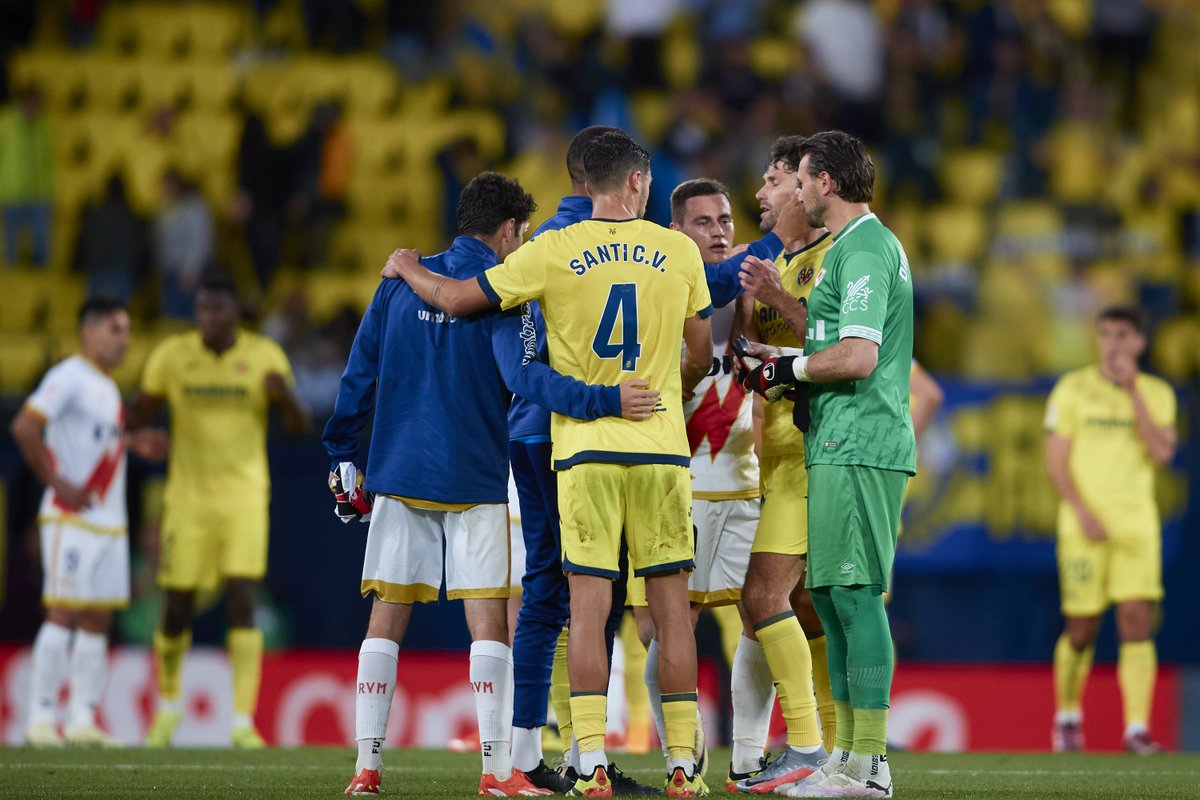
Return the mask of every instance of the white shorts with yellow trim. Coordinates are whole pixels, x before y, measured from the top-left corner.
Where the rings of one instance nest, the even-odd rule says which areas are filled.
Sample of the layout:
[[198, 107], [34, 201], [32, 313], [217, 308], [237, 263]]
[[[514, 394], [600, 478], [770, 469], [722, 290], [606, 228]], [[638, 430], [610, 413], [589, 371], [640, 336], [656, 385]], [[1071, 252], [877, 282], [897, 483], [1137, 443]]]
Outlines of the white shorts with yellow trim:
[[95, 527], [69, 517], [40, 519], [40, 535], [43, 571], [43, 604], [49, 607], [77, 610], [97, 610], [122, 609], [128, 606], [130, 594], [128, 535], [124, 530]]
[[361, 586], [363, 597], [373, 592], [382, 600], [394, 603], [436, 602], [444, 574], [448, 599], [505, 598], [509, 597], [509, 535], [507, 505], [501, 504], [480, 504], [461, 511], [417, 509], [391, 497], [377, 495], [368, 532]]
[[760, 502], [756, 499], [705, 500], [696, 499], [692, 503], [694, 525], [696, 529], [695, 558], [696, 566], [689, 579], [689, 594], [691, 602], [709, 606], [730, 605], [740, 600], [752, 546], [754, 542], [760, 515]]

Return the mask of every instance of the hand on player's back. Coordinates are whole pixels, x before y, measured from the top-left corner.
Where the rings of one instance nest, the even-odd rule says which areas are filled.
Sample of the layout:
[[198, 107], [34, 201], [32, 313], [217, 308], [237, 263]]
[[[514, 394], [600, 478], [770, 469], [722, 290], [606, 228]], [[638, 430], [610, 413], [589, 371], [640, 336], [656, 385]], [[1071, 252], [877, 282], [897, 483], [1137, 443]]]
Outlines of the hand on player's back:
[[264, 384], [269, 396], [273, 399], [277, 398], [287, 390], [287, 385], [285, 380], [281, 374], [277, 372], [268, 372], [264, 377]]
[[396, 249], [390, 256], [381, 272], [381, 277], [388, 279], [404, 279], [407, 271], [420, 266], [419, 261], [421, 254], [417, 249]]
[[53, 487], [57, 500], [62, 504], [73, 510], [82, 511], [92, 507], [93, 499], [91, 491], [85, 487], [69, 483], [60, 479]]
[[1106, 530], [1102, 522], [1086, 508], [1077, 509], [1080, 523], [1084, 536], [1090, 540], [1095, 541], [1105, 541], [1109, 538]]
[[622, 418], [630, 420], [643, 420], [651, 418], [659, 402], [660, 392], [656, 390], [649, 390], [649, 381], [641, 380], [631, 380], [620, 383], [621, 413]]
[[166, 459], [169, 453], [170, 439], [168, 433], [160, 428], [148, 428], [135, 431], [128, 434], [128, 446], [130, 450], [142, 459], [152, 462], [160, 462]]

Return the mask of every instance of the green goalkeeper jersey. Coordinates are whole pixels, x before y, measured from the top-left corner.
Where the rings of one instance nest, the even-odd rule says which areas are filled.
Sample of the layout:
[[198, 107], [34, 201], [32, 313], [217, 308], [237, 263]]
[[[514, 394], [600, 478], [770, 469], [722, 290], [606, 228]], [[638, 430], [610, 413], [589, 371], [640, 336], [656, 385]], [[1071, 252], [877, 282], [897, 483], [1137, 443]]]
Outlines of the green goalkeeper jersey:
[[810, 385], [811, 427], [805, 436], [806, 464], [860, 465], [915, 474], [915, 441], [909, 405], [910, 374], [913, 352], [913, 292], [908, 262], [901, 243], [872, 213], [853, 219], [831, 244], [809, 299], [805, 353], [812, 356], [845, 338], [863, 338], [879, 344], [877, 367], [866, 379]]

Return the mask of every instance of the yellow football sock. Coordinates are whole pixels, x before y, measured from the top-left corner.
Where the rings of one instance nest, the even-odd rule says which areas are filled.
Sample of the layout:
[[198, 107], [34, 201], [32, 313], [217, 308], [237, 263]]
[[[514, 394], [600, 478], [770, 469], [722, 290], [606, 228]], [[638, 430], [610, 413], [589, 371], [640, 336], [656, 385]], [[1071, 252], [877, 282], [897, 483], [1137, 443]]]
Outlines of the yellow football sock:
[[602, 692], [593, 693], [572, 693], [570, 698], [571, 712], [574, 732], [580, 753], [604, 750], [606, 730], [606, 694]]
[[691, 760], [695, 755], [694, 751], [697, 719], [697, 693], [662, 694], [662, 705], [668, 758]]
[[189, 629], [175, 636], [169, 636], [161, 631], [154, 631], [153, 646], [156, 656], [159, 698], [168, 701], [178, 701], [181, 696], [181, 678], [184, 659], [192, 643], [192, 634]]
[[1156, 646], [1152, 640], [1120, 644], [1118, 654], [1118, 680], [1121, 692], [1126, 725], [1148, 725], [1157, 670]]
[[863, 709], [853, 708], [852, 713], [854, 721], [853, 752], [857, 755], [886, 755], [887, 749], [887, 709]]
[[233, 685], [234, 713], [253, 717], [256, 709], [260, 685], [263, 648], [263, 639], [261, 631], [256, 628], [230, 628], [228, 632], [227, 643], [231, 665]]
[[822, 740], [818, 726], [812, 676], [812, 661], [808, 642], [794, 613], [786, 612], [756, 625], [755, 630], [777, 688], [780, 705], [787, 728], [787, 744], [794, 747], [810, 747], [822, 744]]
[[736, 605], [717, 606], [710, 609], [718, 625], [721, 639], [722, 649], [728, 665], [732, 668], [739, 640], [743, 632], [743, 625], [741, 617]]
[[824, 634], [808, 639], [813, 668], [813, 681], [817, 712], [820, 721], [823, 744], [827, 751], [832, 751], [836, 729], [836, 712], [831, 689], [827, 652], [827, 640]]
[[851, 706], [849, 701], [834, 700], [836, 720], [834, 745], [846, 751], [854, 749], [855, 719], [855, 711]]
[[646, 650], [638, 637], [636, 621], [633, 615], [627, 613], [623, 618], [620, 629], [620, 634], [624, 658], [625, 691], [627, 710], [626, 751], [633, 753], [643, 753], [648, 751], [650, 746], [650, 732], [652, 724], [650, 714], [650, 699], [645, 682], [642, 678], [645, 668]]
[[565, 752], [570, 749], [573, 738], [571, 699], [567, 662], [567, 651], [568, 629], [564, 628], [557, 641], [553, 659], [550, 692], [550, 702], [554, 712]]
[[1075, 650], [1071, 645], [1068, 636], [1064, 634], [1058, 638], [1054, 652], [1053, 665], [1056, 699], [1056, 710], [1060, 712], [1077, 713], [1080, 709], [1083, 694], [1092, 665], [1094, 653], [1094, 646], [1090, 646], [1081, 651]]

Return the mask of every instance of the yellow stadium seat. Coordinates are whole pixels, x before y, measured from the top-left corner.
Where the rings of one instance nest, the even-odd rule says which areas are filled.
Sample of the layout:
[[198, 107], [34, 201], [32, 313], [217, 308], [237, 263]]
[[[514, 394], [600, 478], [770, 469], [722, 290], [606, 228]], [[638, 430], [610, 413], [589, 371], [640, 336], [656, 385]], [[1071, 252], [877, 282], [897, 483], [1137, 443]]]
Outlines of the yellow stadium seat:
[[232, 48], [246, 37], [251, 22], [247, 14], [233, 4], [214, 2], [192, 4], [186, 9], [188, 48], [191, 58], [226, 59]]
[[0, 269], [0, 328], [9, 331], [28, 331], [33, 329], [34, 325], [41, 315], [45, 307], [49, 277], [45, 272], [36, 270], [14, 269]]
[[1095, 124], [1082, 121], [1067, 121], [1055, 126], [1048, 138], [1050, 149], [1050, 161], [1049, 174], [1051, 190], [1056, 198], [1067, 203], [1091, 204], [1102, 191], [1107, 174], [1104, 139]]
[[944, 197], [951, 202], [978, 205], [984, 205], [994, 200], [999, 192], [1004, 175], [1004, 156], [983, 148], [953, 150], [943, 155], [938, 163], [938, 180]]
[[1061, 279], [1066, 275], [1068, 268], [1063, 239], [1064, 224], [1061, 211], [1050, 202], [1029, 201], [1001, 206], [996, 217], [996, 233], [993, 242], [993, 250], [999, 259], [1020, 261], [1031, 266], [1040, 278], [1051, 280]]
[[1155, 332], [1152, 354], [1155, 366], [1170, 378], [1181, 380], [1200, 373], [1200, 319], [1193, 316], [1165, 321]]
[[28, 395], [42, 375], [50, 365], [45, 338], [39, 335], [0, 333], [0, 393], [19, 395]]
[[135, 330], [126, 353], [125, 361], [111, 375], [124, 393], [128, 394], [138, 387], [143, 369], [150, 353], [160, 340], [152, 331]]
[[201, 61], [190, 64], [190, 88], [191, 108], [202, 113], [224, 113], [231, 107], [238, 91], [239, 81], [237, 74], [233, 67], [227, 62], [209, 62]]
[[983, 256], [988, 243], [988, 222], [983, 210], [967, 205], [947, 205], [933, 208], [926, 213], [923, 220], [930, 261], [935, 264], [961, 264], [975, 262]]
[[131, 59], [102, 55], [88, 57], [84, 80], [87, 103], [91, 110], [115, 112], [128, 107], [137, 94], [139, 70], [138, 62]]
[[139, 103], [144, 112], [151, 112], [162, 107], [179, 108], [189, 96], [192, 83], [192, 70], [185, 64], [168, 61], [147, 60], [139, 60], [137, 79]]
[[347, 80], [345, 97], [347, 113], [352, 116], [363, 117], [377, 117], [396, 105], [401, 91], [399, 80], [396, 70], [385, 61], [374, 59], [355, 59], [345, 66]]
[[674, 117], [675, 112], [670, 101], [670, 97], [666, 93], [650, 91], [637, 92], [630, 104], [638, 135], [645, 140], [660, 141]]
[[10, 62], [12, 87], [38, 86], [45, 99], [47, 108], [51, 111], [69, 108], [83, 92], [85, 77], [84, 59], [72, 51], [52, 49], [31, 49], [18, 52]]
[[57, 276], [47, 299], [47, 329], [53, 332], [66, 333], [74, 331], [79, 310], [86, 298], [86, 286], [83, 278], [77, 275]]

